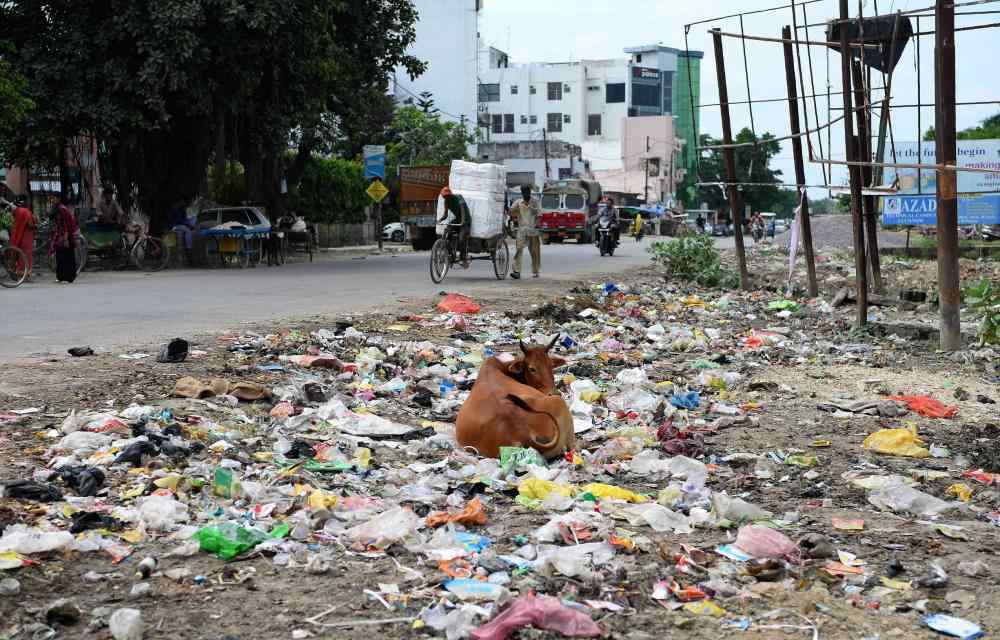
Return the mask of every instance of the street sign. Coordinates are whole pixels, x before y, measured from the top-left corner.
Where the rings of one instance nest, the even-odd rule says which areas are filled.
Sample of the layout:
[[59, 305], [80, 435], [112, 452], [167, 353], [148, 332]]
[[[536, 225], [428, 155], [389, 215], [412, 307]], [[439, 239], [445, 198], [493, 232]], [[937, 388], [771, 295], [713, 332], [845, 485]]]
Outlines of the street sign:
[[389, 191], [381, 181], [377, 179], [374, 179], [371, 184], [365, 192], [377, 203], [381, 202], [389, 193]]
[[378, 178], [385, 181], [386, 146], [382, 145], [366, 145], [363, 150], [364, 164], [364, 177], [367, 179]]
[[[921, 196], [906, 195], [900, 196], [883, 197], [883, 224], [892, 225], [935, 225], [937, 221], [937, 203], [936, 196], [930, 195]], [[1000, 195], [961, 196], [958, 200], [958, 221], [960, 225], [1000, 224]]]

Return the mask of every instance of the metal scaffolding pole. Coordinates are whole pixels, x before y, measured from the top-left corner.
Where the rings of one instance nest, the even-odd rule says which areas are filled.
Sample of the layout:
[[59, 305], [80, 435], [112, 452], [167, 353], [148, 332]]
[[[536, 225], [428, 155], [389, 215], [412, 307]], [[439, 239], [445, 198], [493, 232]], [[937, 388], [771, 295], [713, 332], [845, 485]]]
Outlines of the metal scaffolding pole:
[[[937, 171], [937, 232], [938, 246], [937, 257], [940, 315], [940, 345], [942, 350], [953, 351], [961, 348], [960, 311], [960, 288], [958, 250], [958, 224], [957, 173], [953, 171]], [[936, 157], [939, 164], [956, 165], [956, 117], [955, 5], [953, 0], [937, 0], [935, 11], [936, 27], [935, 31], [936, 143]]]
[[[750, 291], [749, 276], [746, 263], [746, 254], [743, 239], [743, 214], [736, 184], [738, 180], [735, 162], [735, 150], [728, 146], [722, 150], [727, 174], [727, 180], [731, 183], [728, 188], [728, 194], [733, 223], [737, 257], [739, 265], [740, 279], [740, 288], [745, 291]], [[721, 31], [715, 28], [712, 32], [718, 83], [724, 145], [731, 145], [733, 141]]]
[[[861, 167], [851, 163], [849, 170], [851, 193], [851, 208], [854, 242], [857, 298], [857, 327], [862, 328], [867, 325], [868, 301], [867, 264], [861, 212], [862, 200]], [[844, 116], [845, 143], [847, 162], [858, 162], [859, 156], [855, 142], [853, 122], [854, 118], [851, 89], [851, 77], [852, 73], [851, 62], [852, 51], [849, 47], [847, 22], [849, 18], [848, 0], [840, 0], [840, 46]]]
[[[792, 146], [797, 188], [802, 191], [806, 186], [806, 181], [803, 152], [801, 138], [796, 135], [800, 133], [799, 111], [793, 51], [791, 42], [785, 42], [783, 46], [785, 63], [791, 133], [796, 136], [792, 140]], [[800, 194], [802, 199], [801, 222], [801, 232], [807, 269], [808, 286], [809, 296], [814, 297], [818, 296], [818, 290], [808, 197]], [[787, 41], [791, 39], [791, 26], [784, 26], [782, 33], [782, 39]]]
[[[866, 248], [874, 290], [879, 293], [884, 293], [884, 286], [880, 266], [876, 202], [875, 195], [864, 195], [862, 201], [866, 240]], [[871, 161], [871, 137], [869, 116], [871, 112], [869, 108], [857, 113], [857, 120], [858, 140], [857, 153], [866, 161]], [[856, 104], [863, 104], [867, 103], [861, 62], [855, 59], [852, 64]], [[863, 185], [866, 189], [873, 185], [873, 167], [861, 167]]]

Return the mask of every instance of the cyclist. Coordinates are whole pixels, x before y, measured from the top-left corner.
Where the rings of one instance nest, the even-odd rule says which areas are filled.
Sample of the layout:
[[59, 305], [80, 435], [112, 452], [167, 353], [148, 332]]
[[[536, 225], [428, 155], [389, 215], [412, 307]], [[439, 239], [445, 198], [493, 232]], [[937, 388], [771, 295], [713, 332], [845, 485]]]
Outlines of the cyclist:
[[[471, 265], [468, 256], [468, 247], [471, 228], [471, 214], [467, 204], [462, 196], [454, 193], [446, 186], [439, 192], [445, 203], [445, 213], [437, 222], [442, 223], [447, 220], [449, 225], [459, 225], [458, 240], [462, 266], [466, 269]], [[451, 234], [453, 228], [449, 227], [447, 234]]]

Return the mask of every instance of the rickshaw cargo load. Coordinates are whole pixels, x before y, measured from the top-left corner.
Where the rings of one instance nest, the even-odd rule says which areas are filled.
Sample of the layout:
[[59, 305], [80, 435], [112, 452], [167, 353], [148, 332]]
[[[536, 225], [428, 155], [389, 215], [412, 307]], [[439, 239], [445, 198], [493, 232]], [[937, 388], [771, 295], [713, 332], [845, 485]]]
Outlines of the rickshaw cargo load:
[[[492, 194], [480, 192], [463, 192], [452, 190], [455, 194], [463, 197], [469, 209], [472, 220], [470, 232], [470, 238], [490, 239], [502, 234], [505, 211], [503, 194]], [[439, 197], [437, 209], [437, 219], [440, 220], [445, 215], [444, 199]], [[437, 228], [437, 236], [444, 236], [448, 225], [438, 223]]]

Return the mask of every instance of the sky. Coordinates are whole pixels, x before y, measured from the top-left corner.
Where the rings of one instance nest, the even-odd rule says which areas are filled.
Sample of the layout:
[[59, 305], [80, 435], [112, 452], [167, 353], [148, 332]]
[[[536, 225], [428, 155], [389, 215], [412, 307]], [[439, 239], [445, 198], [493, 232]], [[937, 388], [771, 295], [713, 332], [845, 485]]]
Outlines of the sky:
[[[623, 48], [654, 43], [684, 49], [685, 24], [734, 14], [790, 4], [785, 0], [487, 0], [481, 15], [480, 32], [484, 42], [510, 53], [512, 63], [627, 57]], [[998, 100], [996, 105], [957, 107], [958, 129], [974, 126], [1000, 110], [1000, 86], [994, 66], [1000, 58], [1000, 29], [960, 32], [956, 38], [958, 101]], [[753, 99], [787, 97], [782, 46], [778, 43], [746, 42], [746, 55], [749, 62], [749, 94]], [[701, 73], [702, 105], [718, 103], [715, 59], [708, 30], [716, 26], [725, 32], [740, 32], [740, 18], [728, 18], [691, 26], [688, 36], [691, 49], [705, 52]], [[917, 103], [917, 61], [915, 41], [908, 42], [893, 79], [893, 104]], [[739, 39], [723, 38], [730, 102], [747, 100], [748, 92], [742, 45]], [[777, 102], [753, 105], [753, 125], [758, 135], [768, 131], [778, 137], [790, 134], [787, 103]], [[816, 91], [825, 93], [828, 81], [838, 92], [841, 82], [839, 54], [819, 45], [811, 48]], [[918, 130], [917, 109], [892, 109], [893, 134], [897, 142], [917, 140], [919, 131], [933, 124], [934, 106], [923, 108]], [[791, 24], [792, 12], [788, 9], [744, 17], [743, 28], [747, 35], [780, 37], [782, 25]], [[922, 102], [934, 102], [934, 35], [922, 36], [920, 46]], [[837, 0], [822, 0], [805, 7], [811, 25], [823, 22], [839, 14]], [[934, 4], [933, 0], [882, 0], [877, 3], [880, 14], [920, 9]], [[821, 138], [826, 158], [844, 159], [844, 124], [831, 126], [833, 153], [829, 151], [826, 132]], [[703, 107], [701, 111], [701, 131], [721, 138], [720, 113], [718, 107]], [[786, 142], [773, 166], [783, 171], [785, 181], [795, 182], [790, 143]], [[830, 121], [825, 94], [814, 106], [809, 100], [809, 122], [811, 127]], [[734, 132], [750, 125], [750, 112], [747, 106], [732, 105], [731, 114]], [[807, 162], [807, 183], [818, 185], [827, 184], [821, 165]], [[957, 27], [994, 22], [995, 16], [956, 17]], [[846, 170], [835, 168], [829, 181], [839, 185], [847, 184]], [[809, 28], [810, 40], [823, 40], [823, 26]], [[862, 0], [866, 17], [875, 14], [875, 0]], [[933, 18], [920, 18], [921, 31], [933, 30]], [[808, 71], [806, 46], [800, 47], [804, 68]], [[823, 197], [827, 191], [810, 191], [810, 198]], [[812, 136], [813, 146], [818, 156], [819, 135]], [[843, 103], [841, 96], [833, 96], [834, 108]], [[806, 90], [811, 93], [809, 78], [805, 78]], [[874, 86], [881, 86], [881, 77], [873, 80]], [[849, 2], [856, 12], [856, 0]]]

